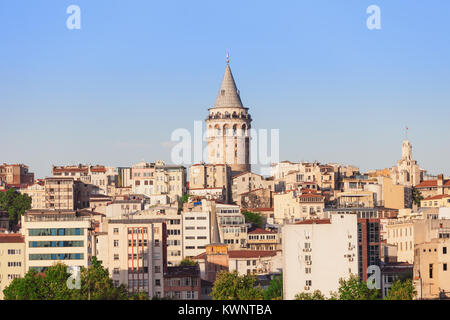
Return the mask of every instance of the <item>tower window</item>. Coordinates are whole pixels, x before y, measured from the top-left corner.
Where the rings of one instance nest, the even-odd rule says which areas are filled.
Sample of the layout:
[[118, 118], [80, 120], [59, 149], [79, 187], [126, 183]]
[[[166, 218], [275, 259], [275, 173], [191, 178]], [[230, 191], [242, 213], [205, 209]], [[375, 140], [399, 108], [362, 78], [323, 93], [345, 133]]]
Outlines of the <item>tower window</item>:
[[225, 90], [221, 90], [221, 94], [222, 96], [225, 95]]

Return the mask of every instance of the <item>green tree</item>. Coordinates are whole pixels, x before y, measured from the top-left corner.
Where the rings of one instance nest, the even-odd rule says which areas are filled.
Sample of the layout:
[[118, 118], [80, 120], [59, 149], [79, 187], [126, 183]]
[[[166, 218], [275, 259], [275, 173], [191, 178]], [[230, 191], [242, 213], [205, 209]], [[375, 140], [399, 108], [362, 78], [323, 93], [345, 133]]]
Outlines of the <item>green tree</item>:
[[149, 300], [147, 293], [144, 291], [139, 291], [139, 292], [131, 294], [129, 298], [129, 300]]
[[399, 279], [392, 284], [385, 299], [388, 300], [413, 300], [417, 293], [414, 287], [411, 279], [406, 279], [404, 282]]
[[312, 294], [303, 292], [295, 295], [295, 300], [327, 300], [320, 290], [315, 290]]
[[376, 289], [369, 289], [364, 281], [361, 281], [357, 275], [351, 275], [349, 279], [347, 280], [341, 278], [339, 281], [339, 286], [337, 294], [332, 294], [336, 299], [343, 300], [375, 300], [379, 299], [380, 291]]
[[109, 276], [108, 270], [103, 267], [101, 262], [96, 257], [92, 257], [92, 264], [87, 268], [81, 268], [81, 289], [77, 290], [73, 290], [74, 294], [74, 299], [89, 300], [126, 300], [128, 297], [128, 292], [125, 286], [122, 285], [115, 287], [112, 280]]
[[187, 194], [183, 195], [180, 199], [180, 201], [183, 205], [183, 203], [187, 203], [190, 196], [189, 194]]
[[45, 286], [45, 282], [44, 280], [45, 276], [32, 269], [33, 270], [28, 271], [23, 278], [17, 278], [12, 281], [3, 291], [5, 301], [6, 300], [46, 300], [49, 295], [49, 288]]
[[243, 214], [247, 223], [251, 223], [258, 227], [262, 227], [262, 218], [260, 214], [247, 211], [244, 211]]
[[258, 286], [259, 287], [255, 287], [255, 283], [258, 278], [254, 275], [246, 275], [240, 276], [235, 269], [232, 273], [224, 271], [220, 271], [218, 274], [211, 293], [213, 300], [259, 300], [263, 299], [264, 295], [264, 290]]
[[282, 275], [278, 275], [280, 276], [275, 276], [271, 281], [268, 287], [264, 292], [264, 299], [267, 300], [275, 300], [282, 299], [283, 293], [283, 288]]
[[421, 200], [423, 200], [424, 199], [421, 193], [417, 188], [413, 187], [412, 190], [412, 195], [413, 201], [419, 208], [420, 206]]
[[90, 268], [81, 268], [80, 279], [81, 289], [70, 289], [67, 285], [67, 281], [71, 275], [68, 273], [67, 266], [61, 263], [58, 263], [50, 267], [43, 273], [38, 273], [32, 269], [27, 272], [23, 278], [14, 279], [3, 291], [5, 300], [86, 300], [90, 299], [95, 300], [117, 300], [128, 299], [128, 292], [125, 286], [114, 287], [112, 280], [109, 277], [108, 271], [102, 267], [101, 262], [94, 257]]
[[194, 266], [198, 265], [198, 262], [193, 260], [189, 258], [184, 258], [179, 264], [179, 266]]
[[6, 192], [0, 192], [0, 210], [8, 211], [9, 215], [9, 219], [10, 229], [17, 224], [21, 217], [25, 212], [31, 208], [31, 204], [32, 200], [31, 197], [26, 194], [21, 194], [13, 188], [9, 188]]

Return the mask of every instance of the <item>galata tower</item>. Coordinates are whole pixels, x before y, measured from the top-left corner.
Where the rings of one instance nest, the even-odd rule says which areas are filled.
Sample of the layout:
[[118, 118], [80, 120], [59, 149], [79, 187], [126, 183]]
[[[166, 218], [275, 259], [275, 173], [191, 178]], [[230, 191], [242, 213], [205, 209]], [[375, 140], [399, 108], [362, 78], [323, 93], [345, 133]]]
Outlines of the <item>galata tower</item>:
[[208, 162], [211, 164], [229, 164], [233, 175], [242, 172], [246, 172], [251, 170], [250, 161], [250, 129], [252, 120], [247, 108], [244, 107], [241, 100], [239, 91], [236, 86], [229, 64], [229, 56], [227, 52], [227, 63], [224, 76], [214, 106], [208, 109], [209, 113], [206, 122], [208, 149]]

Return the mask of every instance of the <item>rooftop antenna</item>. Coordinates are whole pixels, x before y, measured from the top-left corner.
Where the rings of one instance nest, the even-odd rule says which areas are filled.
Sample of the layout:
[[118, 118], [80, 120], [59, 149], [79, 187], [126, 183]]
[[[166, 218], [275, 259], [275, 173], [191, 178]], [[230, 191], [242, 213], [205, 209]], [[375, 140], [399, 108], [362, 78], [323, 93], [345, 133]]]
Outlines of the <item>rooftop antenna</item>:
[[406, 126], [406, 128], [405, 135], [407, 141], [408, 139], [408, 126]]

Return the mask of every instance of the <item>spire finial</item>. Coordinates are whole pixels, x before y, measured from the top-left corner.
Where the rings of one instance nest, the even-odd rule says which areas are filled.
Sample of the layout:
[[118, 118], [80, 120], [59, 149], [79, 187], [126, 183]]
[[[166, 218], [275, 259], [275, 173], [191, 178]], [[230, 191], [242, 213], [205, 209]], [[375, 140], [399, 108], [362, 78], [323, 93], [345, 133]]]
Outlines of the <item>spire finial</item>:
[[406, 126], [405, 137], [407, 141], [408, 138], [408, 126]]
[[227, 63], [228, 65], [229, 63], [229, 53], [227, 48], [227, 61], [226, 59]]

